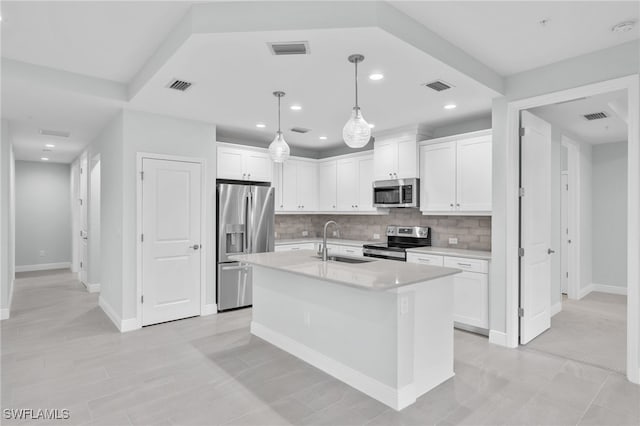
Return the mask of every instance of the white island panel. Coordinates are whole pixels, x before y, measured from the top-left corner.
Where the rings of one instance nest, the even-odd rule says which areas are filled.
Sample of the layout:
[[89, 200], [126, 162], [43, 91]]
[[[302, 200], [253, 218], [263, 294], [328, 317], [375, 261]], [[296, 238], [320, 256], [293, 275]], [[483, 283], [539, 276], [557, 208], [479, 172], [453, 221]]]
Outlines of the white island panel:
[[[453, 284], [451, 274], [384, 291], [369, 291], [272, 267], [265, 267], [254, 264], [252, 333], [296, 356], [393, 408], [399, 410], [413, 403], [419, 396], [453, 376]], [[354, 268], [354, 273], [363, 273], [362, 268]], [[425, 270], [427, 276], [432, 276], [431, 271]]]

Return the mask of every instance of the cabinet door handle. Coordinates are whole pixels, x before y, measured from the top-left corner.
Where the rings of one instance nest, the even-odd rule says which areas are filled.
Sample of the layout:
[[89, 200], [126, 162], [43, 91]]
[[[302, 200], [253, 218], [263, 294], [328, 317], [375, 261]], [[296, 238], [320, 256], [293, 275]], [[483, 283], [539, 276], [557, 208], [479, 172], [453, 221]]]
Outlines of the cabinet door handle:
[[555, 251], [549, 248], [548, 250], [548, 254], [554, 254], [555, 252]]
[[462, 263], [458, 262], [457, 264], [460, 266], [472, 267], [471, 266], [473, 265], [466, 263]]
[[420, 258], [417, 259], [420, 261], [426, 262], [429, 263], [432, 261], [430, 259]]

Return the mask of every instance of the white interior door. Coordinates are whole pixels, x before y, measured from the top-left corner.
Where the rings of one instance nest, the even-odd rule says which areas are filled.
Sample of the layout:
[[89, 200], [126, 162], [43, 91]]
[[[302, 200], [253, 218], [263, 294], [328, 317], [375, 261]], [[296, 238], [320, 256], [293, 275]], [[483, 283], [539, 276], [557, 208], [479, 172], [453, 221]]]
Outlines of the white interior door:
[[520, 293], [522, 313], [520, 320], [520, 343], [524, 345], [550, 327], [550, 299], [551, 265], [550, 257], [551, 239], [551, 189], [550, 185], [551, 153], [551, 129], [550, 125], [527, 111], [522, 111], [521, 125], [525, 130], [521, 140], [521, 185], [524, 189], [524, 195], [521, 199], [520, 221], [521, 246], [524, 250], [524, 254], [520, 259]]
[[569, 260], [568, 262], [569, 246], [568, 210], [568, 173], [563, 172], [561, 176], [561, 255], [561, 294], [567, 294], [568, 292]]
[[88, 285], [88, 278], [87, 274], [88, 266], [88, 204], [88, 167], [87, 155], [83, 154], [80, 161], [80, 198], [79, 202], [80, 224], [79, 243], [80, 249], [80, 281]]
[[144, 158], [142, 162], [143, 179], [142, 188], [142, 230], [143, 234], [142, 251], [142, 324], [146, 325], [200, 315], [201, 286], [201, 165], [197, 163]]

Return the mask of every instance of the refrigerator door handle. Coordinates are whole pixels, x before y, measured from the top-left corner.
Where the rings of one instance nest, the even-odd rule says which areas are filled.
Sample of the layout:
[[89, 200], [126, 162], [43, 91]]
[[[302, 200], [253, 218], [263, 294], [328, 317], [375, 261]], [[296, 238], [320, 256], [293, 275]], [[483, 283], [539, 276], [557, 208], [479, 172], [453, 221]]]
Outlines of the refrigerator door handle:
[[254, 253], [253, 242], [253, 199], [252, 195], [253, 195], [252, 191], [250, 190], [247, 197], [248, 213], [249, 211], [248, 218], [246, 223], [247, 231], [248, 245], [249, 253]]
[[245, 197], [244, 202], [244, 234], [243, 232], [244, 240], [244, 250], [245, 254], [250, 252], [249, 247], [248, 228], [249, 212], [248, 197]]

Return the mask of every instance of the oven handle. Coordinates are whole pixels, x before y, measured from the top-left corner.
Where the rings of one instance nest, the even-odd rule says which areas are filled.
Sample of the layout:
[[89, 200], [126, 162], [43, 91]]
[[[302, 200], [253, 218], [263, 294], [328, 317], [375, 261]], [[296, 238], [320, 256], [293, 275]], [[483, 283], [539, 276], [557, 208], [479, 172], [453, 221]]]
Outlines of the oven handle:
[[377, 249], [363, 248], [363, 255], [365, 256], [374, 257], [379, 256], [377, 257], [383, 256], [396, 259], [401, 259], [406, 260], [406, 253], [402, 253]]

